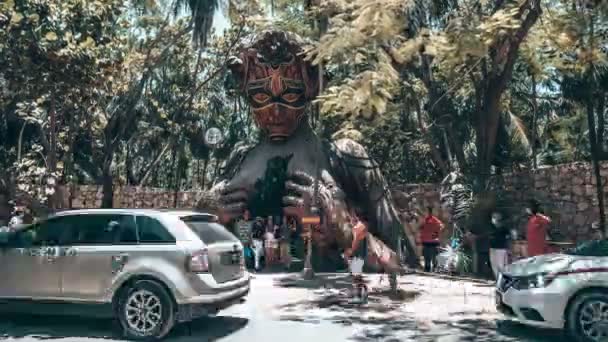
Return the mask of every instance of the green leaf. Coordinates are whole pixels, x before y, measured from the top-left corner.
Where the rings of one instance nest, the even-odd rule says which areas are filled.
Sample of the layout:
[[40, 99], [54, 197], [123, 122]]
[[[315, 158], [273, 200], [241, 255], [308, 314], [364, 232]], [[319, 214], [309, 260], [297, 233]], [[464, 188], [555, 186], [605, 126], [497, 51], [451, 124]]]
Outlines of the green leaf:
[[48, 32], [45, 36], [45, 39], [49, 41], [55, 41], [59, 38], [58, 37], [56, 33], [51, 31], [52, 32]]
[[91, 48], [96, 46], [96, 44], [93, 38], [89, 36], [89, 37], [86, 38], [85, 41], [80, 44], [81, 47], [86, 48]]
[[21, 13], [15, 12], [13, 12], [13, 14], [11, 18], [11, 24], [16, 25], [17, 25], [22, 21], [24, 17]]

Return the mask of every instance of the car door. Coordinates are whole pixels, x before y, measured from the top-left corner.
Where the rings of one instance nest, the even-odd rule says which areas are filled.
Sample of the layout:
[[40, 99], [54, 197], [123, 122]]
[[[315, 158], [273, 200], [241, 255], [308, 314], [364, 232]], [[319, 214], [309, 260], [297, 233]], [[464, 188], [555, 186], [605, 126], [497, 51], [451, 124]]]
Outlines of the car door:
[[74, 216], [73, 223], [76, 228], [77, 234], [73, 244], [67, 249], [65, 260], [65, 266], [62, 277], [62, 288], [63, 296], [72, 300], [90, 302], [99, 302], [104, 300], [110, 288], [114, 278], [121, 270], [120, 263], [128, 244], [137, 244], [137, 239], [134, 216], [128, 215], [94, 214]]
[[56, 299], [61, 298], [61, 276], [60, 247], [66, 243], [66, 238], [70, 231], [65, 231], [61, 218], [55, 218], [25, 228], [15, 233], [11, 238], [7, 247], [2, 250], [3, 271], [2, 278], [2, 297], [39, 300], [44, 299]]

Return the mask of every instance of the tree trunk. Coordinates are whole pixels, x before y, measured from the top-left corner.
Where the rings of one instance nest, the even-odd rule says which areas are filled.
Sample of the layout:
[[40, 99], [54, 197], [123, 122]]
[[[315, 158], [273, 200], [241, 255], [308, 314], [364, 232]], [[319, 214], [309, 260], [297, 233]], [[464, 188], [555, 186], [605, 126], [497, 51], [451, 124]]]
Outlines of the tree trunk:
[[106, 155], [106, 158], [104, 159], [102, 171], [102, 190], [103, 194], [101, 206], [103, 208], [113, 208], [113, 179], [111, 167], [112, 163], [113, 153], [110, 153], [110, 155]]
[[503, 93], [511, 79], [515, 63], [517, 59], [519, 48], [526, 36], [541, 14], [540, 0], [528, 0], [519, 6], [518, 17], [521, 21], [521, 25], [512, 36], [502, 38], [490, 51], [491, 63], [492, 67], [484, 81], [482, 102], [477, 111], [476, 141], [477, 145], [477, 171], [478, 177], [474, 185], [474, 191], [478, 193], [484, 190], [489, 177], [495, 151], [500, 115], [500, 103]]
[[606, 230], [606, 220], [604, 206], [604, 202], [602, 178], [600, 173], [600, 169], [598, 151], [598, 144], [596, 132], [595, 117], [593, 101], [593, 92], [590, 92], [590, 96], [586, 101], [589, 138], [594, 171], [594, 175], [596, 182], [596, 194], [598, 199], [598, 203], [600, 219], [600, 231], [603, 232], [604, 236], [608, 236], [608, 232]]
[[491, 171], [491, 166], [493, 161], [496, 145], [500, 113], [500, 100], [502, 93], [497, 93], [495, 89], [489, 88], [486, 92], [481, 110], [478, 114], [477, 137], [477, 175], [476, 184], [474, 184], [474, 192], [479, 193], [485, 190]]
[[204, 190], [205, 190], [206, 184], [206, 178], [209, 161], [209, 155], [204, 161], [203, 169], [202, 174], [202, 179], [200, 179], [201, 189]]
[[532, 82], [532, 99], [533, 113], [531, 129], [532, 156], [532, 166], [533, 170], [537, 170], [537, 152], [536, 148], [537, 132], [537, 100], [536, 86], [537, 86], [535, 74], [531, 74]]
[[448, 137], [448, 140], [453, 148], [454, 153], [456, 158], [458, 168], [463, 171], [467, 168], [467, 164], [465, 155], [463, 145], [458, 136], [454, 130], [453, 124], [449, 124], [446, 128], [447, 133]]
[[27, 124], [27, 122], [26, 120], [23, 124], [19, 134], [18, 142], [17, 155], [17, 162], [21, 162], [22, 148], [23, 136], [25, 128]]
[[171, 142], [168, 142], [158, 155], [157, 155], [153, 161], [146, 169], [141, 171], [139, 179], [136, 184], [142, 186], [146, 185], [147, 182], [151, 174], [152, 174], [152, 170], [159, 164], [162, 159], [163, 156], [165, 155], [169, 148], [172, 144]]
[[176, 175], [174, 171], [177, 157], [177, 145], [174, 145], [173, 149], [172, 150], [171, 160], [171, 164], [168, 175], [169, 174], [166, 187], [168, 188], [172, 188], [173, 186]]
[[[52, 90], [50, 99], [49, 122], [49, 145], [50, 143], [47, 159], [48, 164], [47, 166], [50, 172], [55, 173], [57, 164], [56, 147], [56, 133], [57, 125], [56, 116], [55, 95], [54, 90]], [[48, 206], [51, 211], [52, 212], [55, 207], [55, 194], [58, 184], [56, 180], [55, 187], [55, 191], [53, 195], [49, 196], [47, 200]]]
[[178, 146], [178, 151], [177, 162], [175, 166], [174, 173], [174, 207], [177, 208], [179, 203], [178, 202], [179, 192], [181, 183], [181, 179], [182, 171], [180, 167], [183, 165], [184, 157], [185, 159], [183, 146]]

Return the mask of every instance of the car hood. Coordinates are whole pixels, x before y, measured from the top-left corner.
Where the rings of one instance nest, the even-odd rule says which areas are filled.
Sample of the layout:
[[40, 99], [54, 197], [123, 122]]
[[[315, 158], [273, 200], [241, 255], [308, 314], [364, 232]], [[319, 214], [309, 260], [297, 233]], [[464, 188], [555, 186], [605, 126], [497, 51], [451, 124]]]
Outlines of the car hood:
[[505, 274], [513, 276], [525, 276], [542, 273], [551, 273], [563, 271], [569, 267], [571, 263], [575, 260], [573, 256], [562, 254], [548, 254], [528, 258], [517, 261], [507, 266], [504, 271]]

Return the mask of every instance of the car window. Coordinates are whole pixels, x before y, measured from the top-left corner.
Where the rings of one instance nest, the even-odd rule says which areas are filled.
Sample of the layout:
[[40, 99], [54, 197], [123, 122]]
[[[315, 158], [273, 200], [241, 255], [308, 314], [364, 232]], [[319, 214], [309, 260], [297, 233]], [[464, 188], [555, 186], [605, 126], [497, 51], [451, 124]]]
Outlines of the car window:
[[565, 254], [572, 255], [582, 256], [603, 257], [608, 257], [608, 241], [604, 240], [592, 240], [583, 243], [574, 248], [569, 250], [565, 252]]
[[53, 219], [32, 225], [13, 234], [9, 240], [9, 247], [16, 248], [29, 248], [47, 246], [57, 246], [68, 245], [71, 243], [74, 234], [73, 227], [65, 218], [53, 218]]
[[74, 239], [74, 244], [83, 245], [106, 245], [130, 243], [137, 244], [137, 238], [134, 220], [132, 215], [113, 215], [91, 214], [72, 216], [72, 222], [76, 227], [77, 235]]
[[198, 235], [205, 244], [211, 244], [221, 242], [227, 242], [240, 241], [222, 225], [218, 223], [214, 222], [209, 222], [207, 218], [200, 219], [195, 216], [189, 217], [181, 217], [180, 219]]
[[168, 232], [161, 222], [156, 219], [150, 217], [144, 216], [137, 216], [137, 227], [139, 235], [139, 243], [175, 243], [176, 241], [174, 237]]

